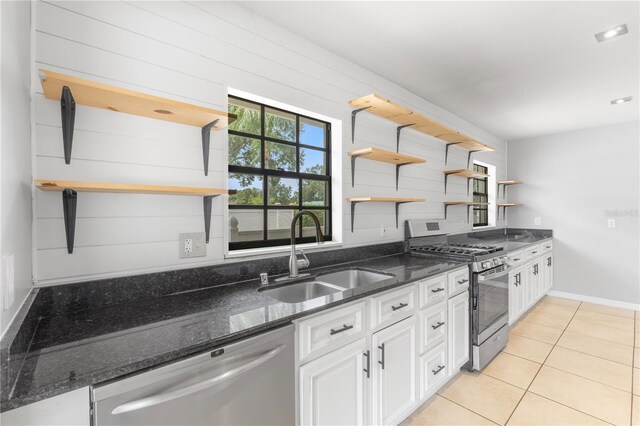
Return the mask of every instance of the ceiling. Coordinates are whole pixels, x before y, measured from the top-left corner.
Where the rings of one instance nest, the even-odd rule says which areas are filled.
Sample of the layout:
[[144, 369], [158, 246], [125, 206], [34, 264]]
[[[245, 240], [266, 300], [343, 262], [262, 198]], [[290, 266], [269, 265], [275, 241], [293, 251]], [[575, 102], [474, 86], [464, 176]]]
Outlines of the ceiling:
[[[422, 97], [507, 140], [635, 120], [639, 119], [640, 61], [639, 2], [483, 2], [319, 2], [252, 1], [240, 3], [246, 8], [398, 84]], [[627, 23], [629, 34], [597, 44], [594, 34], [623, 23]], [[625, 104], [611, 105], [609, 100], [632, 95], [634, 100]]]

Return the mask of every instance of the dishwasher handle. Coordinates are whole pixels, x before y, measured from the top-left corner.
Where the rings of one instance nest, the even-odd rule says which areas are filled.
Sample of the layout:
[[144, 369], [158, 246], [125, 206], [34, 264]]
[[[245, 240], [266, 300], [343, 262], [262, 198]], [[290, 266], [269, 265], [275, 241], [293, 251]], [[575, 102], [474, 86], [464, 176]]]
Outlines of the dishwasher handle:
[[112, 412], [113, 415], [134, 411], [163, 403], [204, 390], [225, 381], [229, 380], [263, 364], [283, 351], [288, 345], [282, 344], [268, 351], [251, 361], [239, 367], [232, 369], [212, 378], [186, 387], [173, 390], [168, 392], [150, 396], [122, 404], [116, 407]]

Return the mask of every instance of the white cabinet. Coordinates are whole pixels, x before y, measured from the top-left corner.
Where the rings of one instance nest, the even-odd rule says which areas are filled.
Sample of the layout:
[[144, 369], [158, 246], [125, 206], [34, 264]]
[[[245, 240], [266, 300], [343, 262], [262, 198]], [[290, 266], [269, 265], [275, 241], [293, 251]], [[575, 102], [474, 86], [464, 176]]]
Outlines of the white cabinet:
[[449, 286], [448, 296], [451, 297], [455, 295], [468, 290], [469, 284], [469, 268], [466, 266], [453, 271], [448, 274], [448, 288]]
[[542, 280], [543, 281], [544, 293], [548, 292], [552, 288], [553, 284], [553, 254], [547, 254], [543, 256], [541, 269], [543, 269]]
[[523, 284], [523, 267], [516, 267], [509, 272], [509, 307], [508, 305], [509, 312], [509, 324], [513, 324], [521, 316], [525, 309], [525, 294], [527, 290]]
[[420, 301], [419, 306], [421, 309], [428, 306], [434, 305], [447, 299], [447, 274], [443, 274], [438, 276], [428, 279], [419, 283], [419, 299]]
[[469, 300], [468, 293], [464, 292], [448, 300], [448, 359], [449, 366], [448, 375], [451, 376], [457, 373], [462, 366], [469, 360], [470, 341], [469, 328]]
[[417, 399], [417, 376], [416, 372], [417, 362], [416, 333], [416, 324], [415, 315], [386, 328], [372, 335], [372, 350], [375, 355], [372, 358], [373, 398], [373, 424], [380, 425], [396, 424], [403, 420], [416, 403]]
[[300, 413], [301, 423], [305, 425], [361, 425], [365, 423], [366, 402], [365, 395], [367, 357], [366, 338], [362, 339], [327, 354], [300, 367], [299, 374], [301, 392], [300, 405]]
[[422, 311], [418, 314], [420, 330], [420, 353], [424, 352], [434, 347], [440, 343], [445, 342], [447, 338], [447, 324], [448, 320], [447, 315], [447, 306], [446, 302], [442, 302], [442, 303]]
[[371, 308], [371, 327], [374, 328], [381, 326], [389, 325], [401, 319], [413, 314], [414, 309], [416, 305], [416, 285], [410, 285], [399, 289], [377, 295], [371, 298], [370, 304]]
[[421, 356], [419, 361], [420, 367], [420, 402], [423, 402], [437, 391], [448, 379], [447, 362], [447, 346], [445, 341], [430, 351]]

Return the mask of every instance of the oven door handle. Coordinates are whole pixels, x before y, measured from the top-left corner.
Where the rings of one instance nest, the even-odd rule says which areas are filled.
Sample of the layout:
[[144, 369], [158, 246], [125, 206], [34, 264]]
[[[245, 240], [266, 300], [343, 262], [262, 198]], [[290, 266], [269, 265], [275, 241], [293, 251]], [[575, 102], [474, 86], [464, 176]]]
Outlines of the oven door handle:
[[498, 272], [494, 272], [490, 271], [478, 274], [478, 280], [479, 282], [483, 282], [489, 279], [495, 280], [496, 279], [504, 276], [508, 274], [512, 268], [510, 266], [506, 265], [505, 264], [505, 267], [502, 271]]

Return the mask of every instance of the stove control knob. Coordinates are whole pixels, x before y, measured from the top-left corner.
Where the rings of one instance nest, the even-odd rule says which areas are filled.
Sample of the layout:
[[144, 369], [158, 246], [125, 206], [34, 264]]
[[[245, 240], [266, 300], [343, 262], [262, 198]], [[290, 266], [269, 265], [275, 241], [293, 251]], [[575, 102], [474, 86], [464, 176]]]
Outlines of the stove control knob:
[[489, 261], [485, 261], [481, 263], [481, 266], [483, 269], [491, 267], [491, 262]]

